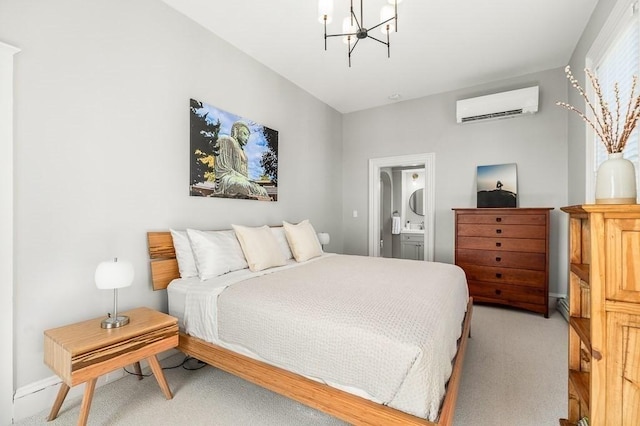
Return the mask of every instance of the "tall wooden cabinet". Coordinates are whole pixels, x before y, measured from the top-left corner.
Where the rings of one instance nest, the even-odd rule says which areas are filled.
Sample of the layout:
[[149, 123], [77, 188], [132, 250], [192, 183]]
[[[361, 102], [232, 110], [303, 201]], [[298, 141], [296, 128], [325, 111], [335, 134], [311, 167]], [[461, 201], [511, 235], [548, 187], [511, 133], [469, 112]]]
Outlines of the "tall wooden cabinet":
[[470, 293], [475, 302], [486, 302], [513, 306], [541, 313], [548, 317], [549, 313], [548, 292], [549, 260], [549, 217], [551, 208], [475, 208], [467, 209], [455, 208], [455, 264], [463, 268], [466, 274]]
[[570, 314], [568, 367], [569, 371], [568, 396], [568, 419], [560, 419], [560, 425], [573, 425], [587, 415], [591, 426], [619, 426], [640, 424], [640, 205], [597, 205], [565, 206], [561, 210], [569, 214], [569, 308]]

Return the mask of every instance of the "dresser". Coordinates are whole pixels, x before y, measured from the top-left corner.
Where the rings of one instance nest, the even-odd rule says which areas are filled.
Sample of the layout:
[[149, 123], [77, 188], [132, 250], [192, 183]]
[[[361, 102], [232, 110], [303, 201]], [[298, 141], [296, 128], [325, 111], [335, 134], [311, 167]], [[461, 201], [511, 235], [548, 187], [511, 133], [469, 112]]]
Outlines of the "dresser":
[[543, 314], [547, 319], [549, 314], [548, 292], [549, 272], [549, 228], [550, 212], [554, 208], [474, 208], [470, 209], [454, 208], [455, 218], [455, 264], [463, 268], [466, 274], [470, 293], [475, 302], [495, 303], [524, 309]]
[[575, 426], [581, 418], [588, 417], [590, 425], [615, 426], [640, 425], [640, 205], [613, 205], [593, 204], [562, 207], [569, 219], [569, 299], [568, 382], [568, 418], [560, 420], [560, 424]]

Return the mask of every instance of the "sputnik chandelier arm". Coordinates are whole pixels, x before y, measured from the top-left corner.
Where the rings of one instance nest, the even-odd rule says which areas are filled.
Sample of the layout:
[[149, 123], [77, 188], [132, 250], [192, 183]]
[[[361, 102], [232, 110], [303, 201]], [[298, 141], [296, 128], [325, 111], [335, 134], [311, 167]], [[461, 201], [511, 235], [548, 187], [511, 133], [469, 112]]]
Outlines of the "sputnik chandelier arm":
[[[331, 37], [343, 37], [345, 43], [348, 49], [348, 59], [349, 67], [351, 67], [351, 55], [360, 40], [370, 38], [386, 46], [388, 57], [390, 57], [390, 39], [389, 35], [391, 31], [397, 32], [397, 5], [401, 0], [387, 0], [393, 6], [384, 6], [380, 12], [381, 22], [372, 27], [367, 29], [364, 25], [363, 10], [363, 0], [360, 0], [360, 15], [359, 20], [353, 6], [353, 0], [350, 3], [350, 17], [343, 20], [343, 33], [327, 34], [327, 24], [332, 21], [333, 4], [333, 0], [319, 0], [319, 9], [320, 21], [324, 26], [324, 42], [325, 52], [327, 49], [327, 39]], [[386, 42], [373, 36], [369, 33], [376, 28], [380, 28], [383, 35], [386, 35]]]

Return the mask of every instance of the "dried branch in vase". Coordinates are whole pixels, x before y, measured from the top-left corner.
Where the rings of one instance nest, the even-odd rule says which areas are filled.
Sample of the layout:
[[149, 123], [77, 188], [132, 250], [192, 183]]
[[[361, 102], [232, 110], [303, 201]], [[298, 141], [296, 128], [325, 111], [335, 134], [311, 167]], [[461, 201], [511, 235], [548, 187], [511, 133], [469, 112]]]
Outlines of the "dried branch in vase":
[[575, 89], [581, 94], [593, 115], [593, 120], [584, 113], [568, 103], [558, 101], [556, 104], [576, 113], [593, 129], [604, 144], [608, 153], [618, 153], [622, 152], [640, 117], [640, 93], [636, 98], [635, 93], [638, 78], [635, 74], [632, 78], [631, 91], [626, 114], [621, 115], [621, 104], [618, 82], [614, 83], [615, 107], [615, 116], [609, 105], [605, 100], [598, 79], [589, 69], [584, 69], [587, 75], [598, 101], [596, 106], [591, 102], [586, 93], [573, 75], [568, 65], [565, 69], [567, 78]]

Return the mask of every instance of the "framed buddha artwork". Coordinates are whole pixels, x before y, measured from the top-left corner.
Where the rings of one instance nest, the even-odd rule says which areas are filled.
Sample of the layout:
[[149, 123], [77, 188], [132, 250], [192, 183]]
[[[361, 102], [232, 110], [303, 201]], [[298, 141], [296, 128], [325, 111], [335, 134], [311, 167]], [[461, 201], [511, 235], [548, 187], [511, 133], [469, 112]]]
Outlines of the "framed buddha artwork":
[[197, 100], [190, 99], [190, 196], [217, 197], [265, 201], [277, 201], [278, 153], [278, 131]]

